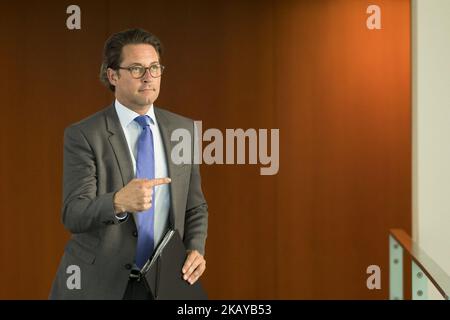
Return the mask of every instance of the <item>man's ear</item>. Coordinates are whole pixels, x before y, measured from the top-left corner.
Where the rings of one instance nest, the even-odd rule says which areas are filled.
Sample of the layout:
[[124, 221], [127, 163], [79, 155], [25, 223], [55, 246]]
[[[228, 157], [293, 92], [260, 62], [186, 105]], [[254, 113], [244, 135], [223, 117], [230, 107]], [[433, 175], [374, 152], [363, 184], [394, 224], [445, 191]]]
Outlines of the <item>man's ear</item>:
[[119, 76], [118, 72], [108, 67], [107, 72], [108, 79], [111, 84], [112, 85], [116, 87]]

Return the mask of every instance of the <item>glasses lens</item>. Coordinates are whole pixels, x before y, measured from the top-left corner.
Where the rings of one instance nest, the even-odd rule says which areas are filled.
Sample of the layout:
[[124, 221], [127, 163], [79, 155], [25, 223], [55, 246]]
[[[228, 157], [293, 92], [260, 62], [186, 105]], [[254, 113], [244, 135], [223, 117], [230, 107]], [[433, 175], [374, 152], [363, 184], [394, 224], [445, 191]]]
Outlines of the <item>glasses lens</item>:
[[132, 77], [137, 78], [138, 78], [142, 77], [145, 72], [145, 68], [141, 66], [134, 66], [130, 68], [130, 70]]
[[162, 72], [162, 70], [161, 65], [157, 64], [155, 64], [150, 66], [150, 72], [153, 77], [157, 77], [161, 76]]

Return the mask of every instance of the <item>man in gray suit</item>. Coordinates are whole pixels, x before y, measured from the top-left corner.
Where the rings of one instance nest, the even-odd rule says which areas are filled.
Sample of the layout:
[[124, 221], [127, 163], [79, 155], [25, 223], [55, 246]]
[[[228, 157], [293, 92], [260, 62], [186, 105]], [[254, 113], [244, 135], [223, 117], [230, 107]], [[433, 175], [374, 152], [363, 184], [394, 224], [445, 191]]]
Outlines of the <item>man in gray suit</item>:
[[[169, 228], [177, 229], [187, 249], [186, 261], [180, 273], [191, 284], [198, 280], [207, 267], [204, 257], [208, 218], [207, 206], [202, 192], [199, 165], [192, 162], [179, 164], [170, 157], [175, 143], [170, 140], [172, 132], [179, 128], [186, 129], [194, 137], [195, 126], [192, 120], [158, 108], [153, 105], [159, 94], [161, 78], [164, 67], [160, 64], [161, 44], [155, 36], [141, 29], [131, 29], [113, 35], [106, 41], [100, 78], [115, 94], [115, 101], [111, 106], [85, 119], [66, 128], [64, 138], [63, 199], [62, 222], [73, 235], [67, 244], [49, 295], [51, 299], [152, 299], [139, 276], [139, 269]], [[190, 150], [196, 150], [193, 138]]]

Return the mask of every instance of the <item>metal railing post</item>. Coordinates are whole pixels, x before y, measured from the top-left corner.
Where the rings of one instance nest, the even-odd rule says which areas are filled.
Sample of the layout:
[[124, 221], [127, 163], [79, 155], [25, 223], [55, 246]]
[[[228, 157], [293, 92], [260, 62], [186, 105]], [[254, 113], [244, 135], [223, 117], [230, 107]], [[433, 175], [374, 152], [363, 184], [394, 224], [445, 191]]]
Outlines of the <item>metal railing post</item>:
[[428, 299], [428, 295], [427, 288], [428, 278], [417, 264], [413, 261], [412, 262], [412, 299], [415, 300], [426, 300]]
[[389, 296], [390, 300], [403, 300], [403, 249], [393, 237], [389, 235], [389, 257], [390, 261], [389, 278], [390, 288], [389, 292]]

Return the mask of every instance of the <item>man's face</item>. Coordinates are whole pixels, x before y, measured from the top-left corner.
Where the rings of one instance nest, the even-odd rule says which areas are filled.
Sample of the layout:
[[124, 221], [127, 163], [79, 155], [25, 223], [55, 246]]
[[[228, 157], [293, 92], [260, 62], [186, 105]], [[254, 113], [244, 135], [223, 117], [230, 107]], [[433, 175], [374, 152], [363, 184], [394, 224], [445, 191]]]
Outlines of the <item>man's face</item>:
[[[138, 79], [133, 78], [128, 70], [122, 69], [116, 71], [109, 69], [108, 74], [110, 81], [115, 87], [115, 96], [121, 103], [128, 107], [138, 110], [143, 110], [150, 106], [157, 98], [159, 94], [160, 88], [161, 77], [153, 78], [148, 69], [142, 78]], [[159, 63], [159, 58], [154, 46], [147, 44], [132, 44], [126, 45], [122, 48], [122, 62], [120, 67], [129, 67], [135, 65], [141, 65], [145, 67], [149, 67], [153, 64]]]

